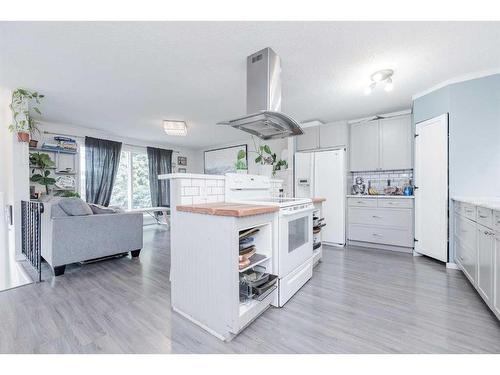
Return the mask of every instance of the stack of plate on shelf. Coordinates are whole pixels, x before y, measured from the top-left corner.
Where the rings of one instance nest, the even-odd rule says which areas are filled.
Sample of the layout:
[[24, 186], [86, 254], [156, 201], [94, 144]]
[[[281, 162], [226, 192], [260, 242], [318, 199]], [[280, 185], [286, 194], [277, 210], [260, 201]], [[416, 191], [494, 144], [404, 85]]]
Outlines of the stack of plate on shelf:
[[256, 248], [254, 242], [254, 235], [260, 230], [257, 228], [252, 228], [252, 229], [241, 231], [239, 235], [239, 268], [242, 269], [248, 266], [251, 262], [251, 258], [256, 252]]

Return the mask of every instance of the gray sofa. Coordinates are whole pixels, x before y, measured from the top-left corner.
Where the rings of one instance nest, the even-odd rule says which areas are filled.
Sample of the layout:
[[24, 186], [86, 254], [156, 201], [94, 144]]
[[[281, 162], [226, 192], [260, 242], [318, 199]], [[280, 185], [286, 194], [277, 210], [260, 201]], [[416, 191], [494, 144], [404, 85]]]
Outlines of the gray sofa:
[[130, 251], [133, 258], [139, 256], [143, 243], [143, 215], [139, 213], [131, 213], [119, 212], [115, 210], [96, 206], [90, 206], [78, 198], [53, 198], [49, 201], [44, 203], [44, 211], [42, 215], [42, 256], [49, 264], [53, 270], [55, 277], [64, 274], [65, 266], [69, 264], [118, 254]]

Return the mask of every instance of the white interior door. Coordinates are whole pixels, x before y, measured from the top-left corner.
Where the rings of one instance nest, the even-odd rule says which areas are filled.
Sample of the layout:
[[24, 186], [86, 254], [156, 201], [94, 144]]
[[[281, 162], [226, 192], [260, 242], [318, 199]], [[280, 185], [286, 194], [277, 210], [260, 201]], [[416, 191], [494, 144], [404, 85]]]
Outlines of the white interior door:
[[326, 243], [341, 245], [345, 245], [345, 198], [346, 192], [345, 149], [338, 150], [315, 152], [314, 172], [314, 196], [317, 197], [327, 198], [322, 207], [322, 215], [325, 219], [326, 226], [322, 230], [322, 241]]
[[448, 114], [442, 115], [416, 124], [415, 153], [415, 167], [414, 174], [416, 187], [415, 192], [415, 237], [417, 241], [415, 245], [415, 252], [446, 262], [448, 258]]

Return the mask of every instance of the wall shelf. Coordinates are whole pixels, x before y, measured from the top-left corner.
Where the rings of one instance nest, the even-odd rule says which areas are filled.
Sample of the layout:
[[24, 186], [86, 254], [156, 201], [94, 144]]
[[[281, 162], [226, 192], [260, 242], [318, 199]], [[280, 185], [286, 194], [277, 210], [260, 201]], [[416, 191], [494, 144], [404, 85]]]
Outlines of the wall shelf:
[[43, 148], [29, 148], [30, 151], [39, 152], [48, 152], [66, 154], [74, 154], [72, 155], [79, 153], [76, 151], [71, 151], [62, 149], [60, 150], [51, 149]]

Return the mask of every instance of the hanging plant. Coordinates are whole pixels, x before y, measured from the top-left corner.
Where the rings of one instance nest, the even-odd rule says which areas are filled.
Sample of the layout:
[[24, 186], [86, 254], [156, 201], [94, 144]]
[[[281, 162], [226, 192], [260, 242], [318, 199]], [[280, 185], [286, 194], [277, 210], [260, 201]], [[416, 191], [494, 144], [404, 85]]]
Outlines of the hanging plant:
[[[37, 124], [30, 116], [29, 112], [30, 108], [30, 102], [34, 101], [36, 104], [40, 104], [40, 100], [45, 97], [43, 94], [39, 94], [38, 92], [20, 88], [18, 88], [12, 93], [12, 97], [10, 107], [13, 116], [13, 123], [9, 127], [9, 131], [17, 133], [18, 140], [22, 142], [28, 142], [31, 136], [39, 132]], [[37, 106], [33, 106], [32, 109], [37, 113], [41, 115], [41, 112]]]

